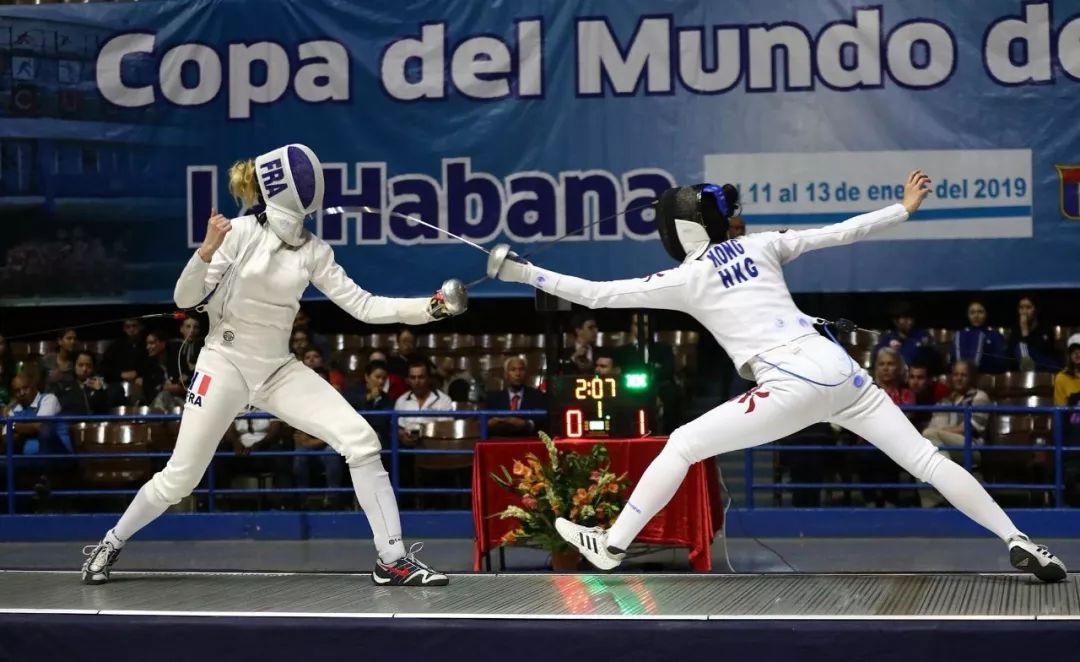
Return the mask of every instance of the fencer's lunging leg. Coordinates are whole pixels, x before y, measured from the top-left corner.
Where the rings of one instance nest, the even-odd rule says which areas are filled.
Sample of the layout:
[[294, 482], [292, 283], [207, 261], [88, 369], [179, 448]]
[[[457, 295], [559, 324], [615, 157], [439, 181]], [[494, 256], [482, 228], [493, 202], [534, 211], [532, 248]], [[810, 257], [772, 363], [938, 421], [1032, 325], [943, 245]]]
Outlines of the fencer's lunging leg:
[[645, 526], [673, 497], [693, 463], [723, 453], [751, 447], [787, 436], [820, 420], [819, 394], [812, 385], [786, 378], [766, 382], [743, 395], [733, 399], [674, 431], [660, 455], [652, 462], [633, 491], [625, 507], [607, 533], [607, 546], [624, 551]]
[[832, 418], [832, 422], [842, 426], [873, 444], [918, 480], [931, 484], [958, 510], [1005, 541], [1020, 533], [1012, 521], [973, 476], [937, 450], [933, 444], [918, 433], [898, 407], [878, 387], [868, 387], [867, 391], [852, 405]]
[[203, 476], [222, 437], [234, 419], [248, 403], [249, 391], [239, 371], [228, 361], [211, 350], [204, 350], [198, 361], [196, 383], [192, 386], [193, 394], [185, 406], [176, 445], [166, 467], [157, 473], [142, 487], [110, 534], [121, 544], [160, 515], [170, 506], [191, 494]]
[[379, 455], [381, 445], [373, 429], [326, 380], [299, 362], [293, 361], [278, 371], [261, 390], [256, 399], [256, 404], [293, 426], [325, 442], [344, 457], [352, 477], [355, 494], [369, 522], [378, 554], [383, 563], [391, 563], [405, 556], [399, 512], [391, 482]]

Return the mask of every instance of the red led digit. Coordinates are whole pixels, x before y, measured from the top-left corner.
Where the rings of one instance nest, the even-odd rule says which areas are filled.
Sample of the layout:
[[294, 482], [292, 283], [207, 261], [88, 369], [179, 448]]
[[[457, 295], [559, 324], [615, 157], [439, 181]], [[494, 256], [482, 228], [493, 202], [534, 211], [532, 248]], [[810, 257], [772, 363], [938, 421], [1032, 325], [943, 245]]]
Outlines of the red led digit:
[[579, 409], [566, 409], [564, 419], [564, 426], [567, 438], [580, 438], [583, 434], [583, 412]]

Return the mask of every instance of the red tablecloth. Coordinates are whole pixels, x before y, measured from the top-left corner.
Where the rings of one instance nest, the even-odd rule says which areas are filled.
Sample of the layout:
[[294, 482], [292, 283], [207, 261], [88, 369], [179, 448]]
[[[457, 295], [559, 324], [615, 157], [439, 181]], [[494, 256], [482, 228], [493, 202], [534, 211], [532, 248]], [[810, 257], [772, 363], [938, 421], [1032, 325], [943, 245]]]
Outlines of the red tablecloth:
[[[635, 541], [639, 542], [687, 547], [691, 566], [698, 571], [711, 570], [711, 542], [722, 525], [723, 511], [715, 463], [708, 461], [694, 464], [672, 501], [651, 520]], [[541, 441], [492, 441], [478, 443], [475, 448], [472, 484], [472, 502], [474, 525], [474, 571], [480, 571], [482, 555], [496, 548], [501, 537], [518, 525], [515, 519], [502, 520], [489, 517], [521, 498], [501, 488], [489, 476], [501, 466], [511, 468], [515, 459], [524, 460], [525, 454], [531, 452], [542, 458], [547, 456]], [[611, 439], [600, 442], [577, 440], [555, 440], [561, 450], [585, 452], [595, 443], [604, 443], [610, 455], [612, 471], [618, 474], [627, 473], [633, 490], [649, 463], [659, 454], [667, 438], [646, 438], [642, 439]]]

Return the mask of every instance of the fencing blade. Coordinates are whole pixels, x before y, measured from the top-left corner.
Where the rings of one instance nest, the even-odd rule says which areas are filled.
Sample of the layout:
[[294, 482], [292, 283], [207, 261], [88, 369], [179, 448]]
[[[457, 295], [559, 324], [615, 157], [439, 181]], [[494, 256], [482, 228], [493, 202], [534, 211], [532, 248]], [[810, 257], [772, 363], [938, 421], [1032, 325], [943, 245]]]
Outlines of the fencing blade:
[[384, 213], [428, 227], [440, 233], [455, 239], [484, 253], [489, 255], [489, 250], [476, 243], [438, 226], [425, 221], [419, 218], [388, 210], [382, 210], [366, 206], [352, 207], [354, 206], [339, 206], [326, 208], [322, 211], [332, 214], [358, 213], [362, 212], [379, 214]]

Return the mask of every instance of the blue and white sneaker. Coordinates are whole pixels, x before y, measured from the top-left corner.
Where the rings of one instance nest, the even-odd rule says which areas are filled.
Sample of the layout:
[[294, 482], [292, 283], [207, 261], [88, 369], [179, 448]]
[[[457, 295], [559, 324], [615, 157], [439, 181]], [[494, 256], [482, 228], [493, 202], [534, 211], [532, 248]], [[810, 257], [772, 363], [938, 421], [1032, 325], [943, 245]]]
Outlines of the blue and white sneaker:
[[373, 582], [378, 585], [389, 586], [446, 586], [449, 582], [448, 576], [435, 570], [418, 559], [415, 555], [423, 548], [423, 543], [413, 543], [405, 556], [387, 565], [378, 560], [372, 575]]

